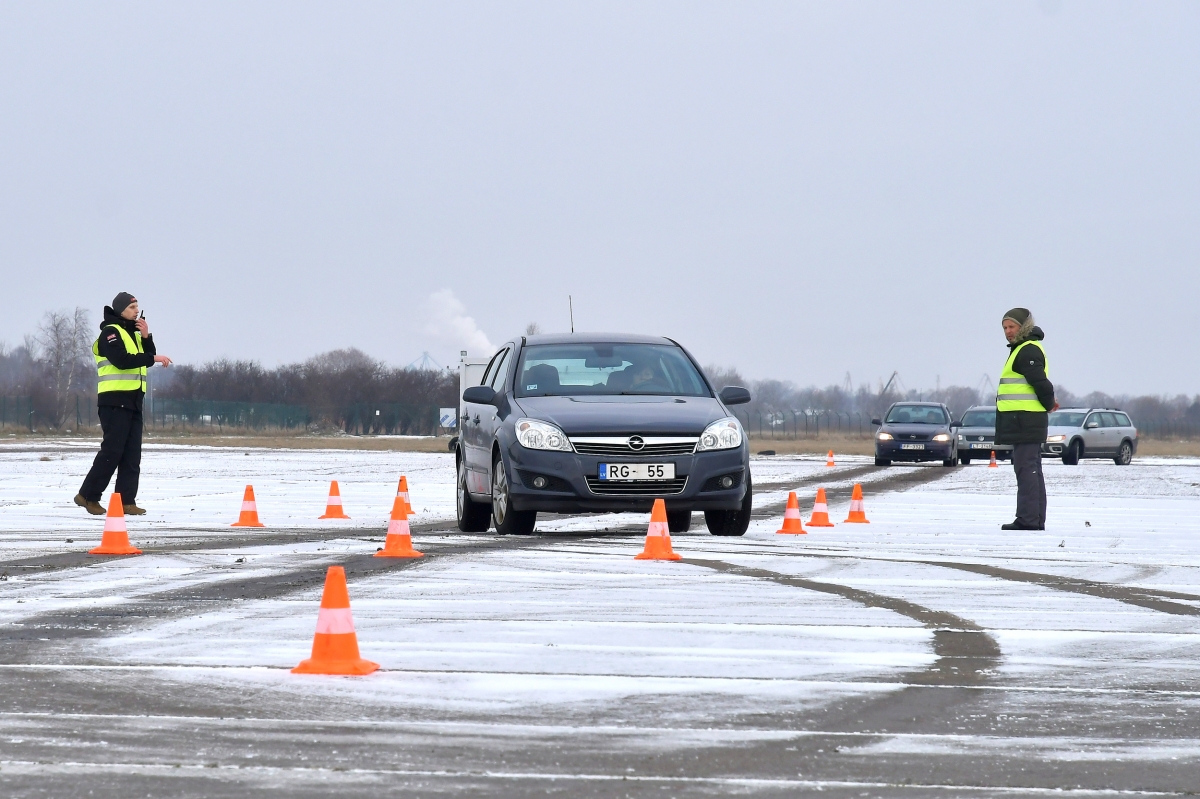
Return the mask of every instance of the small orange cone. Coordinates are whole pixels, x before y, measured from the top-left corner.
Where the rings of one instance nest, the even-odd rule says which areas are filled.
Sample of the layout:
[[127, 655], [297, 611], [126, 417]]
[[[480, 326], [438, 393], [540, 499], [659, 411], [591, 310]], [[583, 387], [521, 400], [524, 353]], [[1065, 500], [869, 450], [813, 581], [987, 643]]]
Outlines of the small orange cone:
[[834, 455], [833, 450], [828, 451], [826, 467], [835, 467]]
[[827, 503], [824, 488], [818, 488], [810, 521], [808, 523], [810, 527], [833, 527], [834, 525], [829, 521]]
[[855, 483], [853, 490], [848, 517], [844, 523], [870, 523], [866, 517], [861, 484]]
[[231, 527], [266, 527], [259, 520], [257, 512], [254, 491], [252, 485], [247, 485], [245, 491], [240, 514], [237, 522], [231, 524]]
[[318, 519], [350, 519], [343, 511], [341, 496], [337, 481], [332, 481], [330, 486], [326, 512]]
[[330, 566], [328, 569], [313, 642], [311, 658], [303, 661], [291, 671], [299, 674], [366, 675], [380, 668], [378, 664], [361, 658], [351, 612], [344, 569], [342, 566]]
[[991, 453], [991, 456], [989, 464], [989, 468], [998, 468], [996, 457], [994, 449]]
[[399, 479], [397, 490], [397, 497], [403, 498], [405, 505], [405, 513], [412, 516], [414, 512], [411, 503], [409, 490], [407, 482], [406, 476], [402, 475]]
[[410, 530], [402, 496], [397, 495], [394, 500], [391, 516], [385, 541], [385, 547], [375, 553], [374, 557], [416, 558], [423, 557], [423, 553], [416, 551], [412, 546]]
[[798, 500], [795, 492], [789, 492], [782, 528], [776, 534], [807, 534], [807, 531], [803, 529]]
[[142, 551], [132, 546], [128, 537], [121, 495], [115, 492], [111, 495], [100, 546], [88, 551], [93, 555], [142, 555]]
[[667, 560], [674, 561], [681, 560], [681, 556], [673, 552], [666, 514], [664, 499], [656, 498], [654, 503], [643, 552], [636, 555], [634, 559], [645, 560]]

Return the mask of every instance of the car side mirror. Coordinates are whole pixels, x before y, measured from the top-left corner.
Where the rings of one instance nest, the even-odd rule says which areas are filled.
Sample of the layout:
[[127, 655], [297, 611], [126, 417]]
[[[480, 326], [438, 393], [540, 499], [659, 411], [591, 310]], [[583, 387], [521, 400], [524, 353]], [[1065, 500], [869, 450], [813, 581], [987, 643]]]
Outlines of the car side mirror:
[[749, 403], [752, 398], [750, 391], [744, 387], [734, 386], [727, 386], [722, 388], [718, 395], [722, 403], [728, 406]]
[[880, 426], [883, 424], [882, 423], [881, 419], [877, 418], [873, 418], [872, 420], [871, 418], [871, 424], [876, 426]]
[[1099, 423], [1094, 421], [1089, 421], [1086, 426], [1087, 429], [1095, 429], [1099, 427]]
[[493, 389], [487, 386], [481, 385], [468, 388], [463, 392], [462, 398], [465, 402], [486, 405], [494, 404], [497, 395]]

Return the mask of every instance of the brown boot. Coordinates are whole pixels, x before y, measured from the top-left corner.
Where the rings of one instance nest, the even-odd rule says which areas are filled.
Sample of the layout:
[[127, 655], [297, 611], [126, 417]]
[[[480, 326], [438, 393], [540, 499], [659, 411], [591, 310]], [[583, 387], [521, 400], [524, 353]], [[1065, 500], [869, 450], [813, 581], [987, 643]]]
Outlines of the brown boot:
[[136, 516], [145, 515], [147, 511], [132, 503], [123, 505], [124, 513], [128, 515]]
[[106, 512], [99, 502], [86, 500], [81, 494], [77, 494], [74, 498], [74, 503], [86, 509], [91, 515], [105, 515]]

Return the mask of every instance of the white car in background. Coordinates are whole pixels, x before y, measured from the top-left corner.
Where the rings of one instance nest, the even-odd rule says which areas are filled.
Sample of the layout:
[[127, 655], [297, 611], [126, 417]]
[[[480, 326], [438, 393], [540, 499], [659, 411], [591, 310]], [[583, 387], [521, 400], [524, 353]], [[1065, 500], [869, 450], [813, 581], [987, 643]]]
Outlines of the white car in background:
[[1042, 457], [1060, 457], [1065, 465], [1075, 465], [1083, 458], [1102, 459], [1110, 458], [1118, 465], [1128, 465], [1136, 453], [1138, 441], [1137, 432], [1128, 414], [1117, 409], [1099, 408], [1075, 408], [1071, 409], [1060, 409], [1049, 414], [1047, 440], [1042, 446]]

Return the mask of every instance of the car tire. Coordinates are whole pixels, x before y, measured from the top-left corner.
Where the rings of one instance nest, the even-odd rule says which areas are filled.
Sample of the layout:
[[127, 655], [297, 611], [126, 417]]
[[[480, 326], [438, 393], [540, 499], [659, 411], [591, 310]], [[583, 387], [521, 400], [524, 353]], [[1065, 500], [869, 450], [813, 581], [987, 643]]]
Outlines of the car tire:
[[889, 459], [882, 458], [876, 455], [874, 462], [876, 466], [881, 467], [887, 467], [891, 465], [892, 461]]
[[957, 458], [953, 456], [947, 459], [943, 459], [942, 462], [943, 467], [952, 467], [956, 465]]
[[1133, 455], [1133, 450], [1132, 445], [1128, 440], [1124, 440], [1121, 444], [1113, 460], [1116, 465], [1130, 465]]
[[747, 469], [745, 485], [745, 492], [741, 507], [735, 510], [713, 510], [704, 512], [705, 522], [710, 534], [717, 536], [741, 536], [745, 534], [748, 528], [751, 518], [753, 503], [753, 493], [751, 477]]
[[689, 531], [691, 525], [692, 515], [691, 511], [667, 511], [667, 519], [669, 532], [673, 534], [680, 533], [685, 533]]
[[517, 511], [511, 507], [511, 495], [506, 471], [501, 457], [498, 453], [492, 464], [492, 500], [491, 515], [497, 532], [501, 535], [528, 535], [534, 533], [537, 511]]
[[961, 465], [966, 466], [970, 464], [972, 460], [971, 456], [967, 455], [959, 455], [959, 461]]
[[466, 471], [465, 462], [459, 457], [457, 467], [456, 509], [459, 530], [465, 533], [482, 533], [488, 530], [491, 520], [491, 509], [488, 504], [476, 502], [472, 500], [466, 486]]
[[1062, 455], [1062, 461], [1064, 465], [1078, 465], [1079, 461], [1083, 456], [1083, 451], [1082, 442], [1077, 439], [1070, 442], [1067, 448]]

